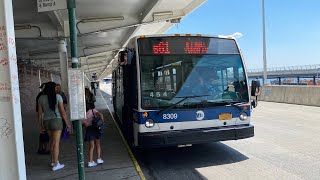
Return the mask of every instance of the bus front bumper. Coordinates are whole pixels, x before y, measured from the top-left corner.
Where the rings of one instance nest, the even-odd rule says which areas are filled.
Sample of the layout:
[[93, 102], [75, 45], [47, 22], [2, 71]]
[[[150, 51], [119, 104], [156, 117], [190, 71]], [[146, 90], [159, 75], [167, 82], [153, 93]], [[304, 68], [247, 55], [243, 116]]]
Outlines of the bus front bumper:
[[254, 125], [238, 125], [236, 126], [232, 126], [216, 128], [195, 129], [189, 130], [183, 130], [169, 131], [159, 132], [139, 133], [138, 136], [139, 147], [143, 148], [152, 147], [171, 146], [191, 144], [196, 144], [221, 141], [242, 139], [252, 137], [254, 136]]

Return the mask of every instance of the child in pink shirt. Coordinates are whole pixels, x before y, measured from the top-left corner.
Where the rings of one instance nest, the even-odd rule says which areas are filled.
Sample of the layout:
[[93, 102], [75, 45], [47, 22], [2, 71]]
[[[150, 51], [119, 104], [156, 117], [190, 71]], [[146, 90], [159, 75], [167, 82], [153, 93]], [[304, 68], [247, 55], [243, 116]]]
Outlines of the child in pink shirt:
[[[83, 120], [83, 123], [86, 128], [86, 132], [84, 140], [87, 141], [89, 141], [89, 158], [88, 167], [93, 167], [104, 162], [101, 158], [101, 154], [100, 137], [101, 136], [96, 129], [92, 125], [92, 121], [94, 116], [94, 115], [99, 117], [103, 120], [103, 116], [102, 113], [98, 112], [95, 108], [94, 104], [91, 104], [88, 111], [86, 113], [86, 119]], [[94, 148], [96, 145], [97, 158], [97, 162], [93, 161], [93, 154]]]

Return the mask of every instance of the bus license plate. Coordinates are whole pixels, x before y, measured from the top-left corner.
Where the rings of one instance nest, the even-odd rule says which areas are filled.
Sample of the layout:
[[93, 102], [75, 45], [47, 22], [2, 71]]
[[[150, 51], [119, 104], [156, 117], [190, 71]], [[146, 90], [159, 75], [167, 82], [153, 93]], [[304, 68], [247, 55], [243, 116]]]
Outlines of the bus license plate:
[[232, 118], [232, 114], [230, 113], [223, 113], [219, 115], [219, 120], [231, 120]]

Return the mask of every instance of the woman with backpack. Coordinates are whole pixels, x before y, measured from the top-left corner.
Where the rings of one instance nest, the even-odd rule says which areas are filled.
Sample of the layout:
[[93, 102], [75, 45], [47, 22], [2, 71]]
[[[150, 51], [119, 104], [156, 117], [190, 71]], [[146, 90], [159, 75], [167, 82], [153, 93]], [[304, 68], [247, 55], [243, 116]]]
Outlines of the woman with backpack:
[[[84, 140], [87, 141], [89, 141], [89, 156], [88, 167], [93, 167], [104, 162], [101, 158], [101, 151], [100, 138], [102, 134], [100, 132], [97, 128], [93, 126], [93, 120], [96, 118], [100, 118], [103, 122], [103, 115], [95, 109], [94, 110], [95, 107], [93, 103], [90, 103], [87, 108], [88, 108], [87, 112], [86, 113], [86, 119], [84, 119], [83, 123], [85, 127], [86, 131]], [[97, 156], [97, 160], [96, 163], [93, 159], [93, 154], [94, 148], [96, 148]]]

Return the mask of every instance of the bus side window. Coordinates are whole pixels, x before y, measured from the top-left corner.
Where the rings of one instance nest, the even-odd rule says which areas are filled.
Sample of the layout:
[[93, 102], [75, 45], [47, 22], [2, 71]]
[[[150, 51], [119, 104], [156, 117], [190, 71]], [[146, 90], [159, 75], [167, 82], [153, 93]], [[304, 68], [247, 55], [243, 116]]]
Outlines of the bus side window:
[[138, 88], [137, 75], [136, 58], [136, 54], [135, 49], [132, 49], [131, 53], [130, 54], [130, 60], [128, 57], [128, 64], [131, 64], [132, 66], [132, 74], [133, 72], [132, 76], [133, 84], [132, 82], [134, 91], [133, 94], [133, 107], [136, 109], [138, 109]]
[[135, 59], [135, 50], [133, 49], [126, 49], [128, 50], [121, 51], [119, 52], [118, 59], [118, 64], [121, 65], [130, 65]]

